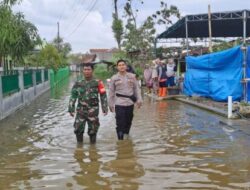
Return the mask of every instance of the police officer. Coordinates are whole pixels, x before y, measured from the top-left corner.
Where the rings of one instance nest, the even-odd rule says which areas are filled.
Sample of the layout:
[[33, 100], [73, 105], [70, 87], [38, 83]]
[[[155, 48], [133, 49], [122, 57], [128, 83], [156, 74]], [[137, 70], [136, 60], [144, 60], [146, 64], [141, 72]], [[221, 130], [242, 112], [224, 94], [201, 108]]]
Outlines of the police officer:
[[118, 139], [121, 140], [128, 137], [132, 123], [133, 115], [134, 104], [136, 104], [139, 109], [142, 104], [142, 99], [139, 87], [135, 75], [126, 71], [127, 67], [126, 61], [122, 60], [118, 60], [117, 63], [117, 67], [118, 73], [113, 76], [112, 76], [109, 87], [109, 107], [111, 112], [115, 112], [116, 116], [116, 126], [117, 124], [116, 130]]
[[68, 111], [73, 118], [75, 114], [75, 104], [78, 99], [76, 111], [76, 116], [74, 124], [74, 130], [78, 144], [83, 142], [83, 135], [85, 128], [86, 121], [88, 124], [88, 134], [90, 138], [91, 143], [96, 143], [96, 136], [98, 129], [100, 125], [98, 116], [99, 112], [99, 95], [100, 95], [102, 111], [106, 116], [108, 112], [107, 98], [105, 89], [102, 81], [93, 78], [93, 64], [89, 63], [83, 65], [83, 72], [84, 78], [76, 82], [73, 87], [71, 91], [71, 95], [69, 103]]

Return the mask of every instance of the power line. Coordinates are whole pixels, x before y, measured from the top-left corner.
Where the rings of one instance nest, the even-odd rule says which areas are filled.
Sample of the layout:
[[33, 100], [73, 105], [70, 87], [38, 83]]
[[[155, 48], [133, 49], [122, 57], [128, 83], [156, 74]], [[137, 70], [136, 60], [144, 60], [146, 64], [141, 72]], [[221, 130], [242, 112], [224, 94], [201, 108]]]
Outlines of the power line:
[[[62, 18], [65, 12], [67, 5], [67, 0], [63, 7], [62, 11], [59, 17], [57, 24], [57, 28], [55, 34], [55, 35], [58, 40], [59, 35], [58, 37], [58, 30], [59, 32], [58, 25]], [[77, 1], [73, 1], [73, 2], [70, 7], [73, 8], [75, 6], [76, 2]], [[54, 32], [54, 29], [53, 30]]]
[[77, 30], [79, 27], [85, 20], [88, 16], [95, 6], [97, 4], [98, 0], [95, 0], [95, 1], [92, 6], [88, 11], [81, 21], [80, 22], [74, 29], [67, 37], [64, 38], [66, 38], [70, 37], [76, 30], [77, 32]]
[[72, 29], [70, 33], [69, 31], [69, 33], [66, 38], [67, 38], [73, 34], [79, 27], [81, 24], [87, 17], [90, 12], [94, 7], [97, 2], [97, 0], [95, 0], [94, 3], [90, 4], [87, 9], [88, 10], [86, 14], [86, 12], [82, 12], [84, 13], [80, 16], [80, 18], [75, 21], [79, 21], [80, 19], [80, 22], [74, 22], [77, 24], [73, 27], [69, 27], [71, 28], [75, 28], [73, 30]]
[[[75, 11], [74, 14], [72, 14], [70, 18], [72, 18], [72, 19], [68, 19], [66, 23], [64, 25], [68, 26], [66, 28], [66, 30], [64, 30], [64, 33], [66, 33], [70, 32], [70, 30], [74, 25], [78, 23], [76, 18], [82, 18], [84, 14], [83, 9], [84, 11], [84, 6], [79, 6], [77, 7], [81, 7]], [[69, 21], [72, 21], [70, 20], [74, 20], [73, 21], [69, 23]], [[81, 3], [79, 2], [82, 0], [78, 1], [78, 3]]]
[[[70, 10], [74, 10], [74, 9], [76, 5], [77, 4], [81, 1], [79, 0], [75, 0], [77, 1], [73, 0], [73, 2], [69, 8]], [[65, 14], [63, 14], [65, 11], [66, 6], [64, 6], [63, 10], [59, 18], [59, 23], [62, 18], [62, 16]], [[66, 5], [66, 4], [65, 3], [65, 5]]]

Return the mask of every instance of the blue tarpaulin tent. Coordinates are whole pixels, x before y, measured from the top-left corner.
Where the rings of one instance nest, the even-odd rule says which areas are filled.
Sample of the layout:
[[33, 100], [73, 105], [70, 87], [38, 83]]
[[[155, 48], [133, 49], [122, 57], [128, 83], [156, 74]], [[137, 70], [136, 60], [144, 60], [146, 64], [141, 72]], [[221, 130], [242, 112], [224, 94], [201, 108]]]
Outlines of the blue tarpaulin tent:
[[192, 96], [196, 95], [211, 98], [217, 101], [227, 101], [228, 96], [232, 96], [234, 101], [242, 98], [243, 89], [243, 85], [241, 83], [243, 72], [242, 68], [243, 54], [239, 46], [223, 51], [196, 57], [190, 56], [186, 57], [187, 71], [185, 75], [184, 86], [184, 93], [187, 95]]
[[[248, 46], [247, 57], [247, 70], [246, 75], [247, 77], [245, 78], [250, 78], [250, 46]], [[250, 82], [249, 80], [247, 87], [247, 93], [248, 97], [247, 95], [247, 101], [250, 102]]]

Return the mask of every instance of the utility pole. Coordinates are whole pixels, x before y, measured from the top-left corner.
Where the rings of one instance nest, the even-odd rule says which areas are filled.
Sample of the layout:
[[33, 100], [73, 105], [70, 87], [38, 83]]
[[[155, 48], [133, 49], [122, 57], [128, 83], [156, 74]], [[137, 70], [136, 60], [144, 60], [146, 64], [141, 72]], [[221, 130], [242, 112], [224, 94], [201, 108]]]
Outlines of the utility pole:
[[59, 28], [59, 22], [57, 22], [57, 47], [59, 52], [59, 42], [60, 34], [59, 31], [60, 33]]
[[213, 51], [212, 46], [212, 33], [211, 18], [211, 8], [209, 4], [208, 7], [208, 23], [209, 27], [208, 25], [209, 29], [209, 49], [210, 53]]

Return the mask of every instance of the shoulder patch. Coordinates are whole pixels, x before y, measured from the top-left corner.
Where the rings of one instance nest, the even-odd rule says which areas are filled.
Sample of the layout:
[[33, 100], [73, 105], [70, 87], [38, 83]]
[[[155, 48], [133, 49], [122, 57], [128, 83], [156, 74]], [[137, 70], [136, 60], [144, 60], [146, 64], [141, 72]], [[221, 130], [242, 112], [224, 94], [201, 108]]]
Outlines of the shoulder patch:
[[105, 87], [102, 81], [100, 80], [98, 80], [98, 90], [100, 94], [105, 94], [106, 92]]

